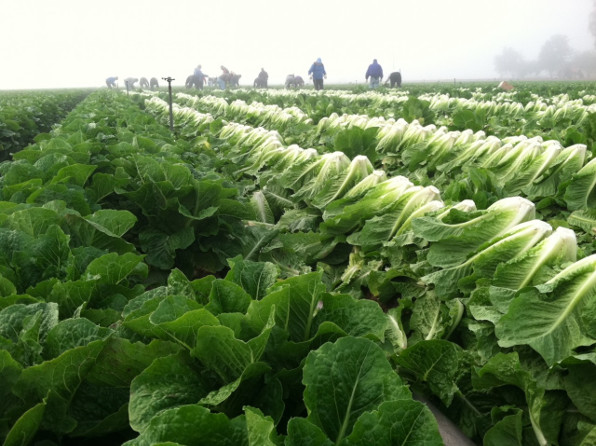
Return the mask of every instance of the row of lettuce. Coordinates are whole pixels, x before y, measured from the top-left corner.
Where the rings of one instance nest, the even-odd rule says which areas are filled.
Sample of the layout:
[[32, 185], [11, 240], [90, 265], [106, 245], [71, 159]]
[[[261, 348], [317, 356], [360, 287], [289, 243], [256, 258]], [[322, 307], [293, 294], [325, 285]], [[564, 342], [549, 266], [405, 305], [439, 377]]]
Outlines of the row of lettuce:
[[391, 176], [406, 176], [419, 185], [433, 185], [441, 190], [444, 199], [450, 201], [473, 199], [479, 207], [486, 208], [497, 200], [510, 196], [521, 195], [537, 203], [544, 218], [566, 218], [589, 232], [596, 225], [595, 214], [589, 210], [594, 208], [596, 165], [591, 153], [584, 144], [575, 144], [566, 147], [558, 140], [544, 140], [540, 137], [513, 136], [502, 139], [471, 130], [453, 131], [432, 124], [424, 126], [417, 121], [410, 122], [363, 115], [332, 115], [321, 119], [315, 127], [311, 119], [296, 107], [282, 109], [276, 105], [266, 105], [235, 100], [228, 104], [225, 99], [209, 96], [201, 98], [178, 93], [176, 103], [196, 110], [207, 111], [211, 116], [249, 125], [244, 127], [236, 127], [236, 132], [252, 132], [252, 125], [276, 131], [278, 137], [272, 146], [295, 141], [298, 134], [303, 147], [316, 147], [320, 153], [341, 151], [352, 158], [360, 154], [366, 155], [376, 169], [381, 169]]
[[372, 91], [357, 93], [342, 90], [326, 91], [324, 96], [312, 91], [258, 90], [208, 91], [198, 96], [210, 95], [225, 99], [230, 103], [238, 99], [249, 104], [262, 103], [287, 108], [297, 106], [312, 119], [315, 124], [321, 119], [332, 114], [361, 114], [365, 109], [367, 114], [389, 118], [402, 118], [409, 122], [416, 120], [425, 125], [433, 124], [438, 127], [445, 126], [452, 130], [464, 130], [483, 131], [487, 134], [501, 138], [517, 135], [532, 137], [540, 135], [546, 140], [555, 139], [566, 145], [580, 143], [588, 145], [591, 149], [596, 141], [595, 92], [592, 84], [580, 83], [562, 93], [553, 93], [546, 89], [543, 96], [532, 92], [541, 84], [537, 84], [509, 92], [504, 92], [492, 86], [488, 88], [441, 88], [424, 91], [413, 87], [403, 91], [383, 92]]
[[1, 224], [0, 374], [3, 378], [0, 429], [7, 445], [42, 441], [66, 444], [89, 441], [137, 444], [373, 444], [442, 444], [436, 422], [426, 406], [413, 400], [409, 388], [432, 397], [468, 436], [488, 444], [588, 444], [596, 436], [593, 382], [585, 378], [595, 373], [594, 334], [595, 259], [577, 246], [574, 231], [537, 220], [533, 203], [520, 197], [502, 199], [481, 211], [469, 200], [446, 205], [435, 186], [416, 186], [404, 177], [389, 177], [361, 155], [349, 160], [344, 153], [323, 154], [280, 143], [273, 132], [230, 123], [187, 109], [175, 110], [179, 137], [174, 139], [167, 129], [167, 106], [154, 100], [142, 105], [164, 122], [159, 124], [128, 97], [114, 92], [97, 92], [80, 105], [57, 129], [1, 165]]
[[32, 142], [38, 134], [50, 131], [53, 125], [59, 123], [74, 106], [86, 97], [92, 90], [77, 90], [27, 91], [8, 91], [0, 92], [0, 161], [9, 159], [11, 154], [20, 150]]

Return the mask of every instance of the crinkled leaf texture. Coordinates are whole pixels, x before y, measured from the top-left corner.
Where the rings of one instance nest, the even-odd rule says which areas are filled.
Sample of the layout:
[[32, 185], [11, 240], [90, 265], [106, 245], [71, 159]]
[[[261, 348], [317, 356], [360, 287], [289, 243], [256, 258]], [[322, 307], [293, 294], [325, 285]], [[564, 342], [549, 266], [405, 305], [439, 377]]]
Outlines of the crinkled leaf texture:
[[135, 439], [125, 443], [126, 446], [147, 446], [164, 442], [174, 442], [186, 445], [214, 445], [227, 446], [248, 445], [245, 415], [230, 419], [224, 414], [218, 413], [211, 413], [208, 408], [195, 404], [190, 404], [169, 409], [157, 414], [142, 433]]
[[[317, 350], [310, 353], [304, 366], [303, 381], [305, 385], [304, 399], [308, 412], [307, 421], [315, 425], [309, 429], [318, 432], [317, 426], [334, 444], [369, 444], [371, 427], [376, 426], [377, 432], [385, 431], [379, 438], [380, 444], [393, 444], [400, 439], [404, 444], [425, 444], [421, 442], [404, 443], [416, 417], [424, 412], [426, 414], [418, 420], [420, 429], [426, 432], [428, 439], [435, 439], [427, 444], [442, 444], [436, 422], [428, 410], [412, 400], [410, 392], [393, 370], [384, 353], [378, 345], [364, 338], [344, 337], [333, 343], [327, 343]], [[290, 424], [298, 423], [304, 428], [304, 421], [292, 420]], [[294, 439], [290, 444], [305, 444]], [[289, 428], [291, 438], [292, 428]]]
[[460, 346], [448, 341], [435, 339], [419, 342], [401, 352], [397, 359], [401, 371], [414, 376], [418, 382], [427, 384], [432, 392], [440, 398], [446, 406], [450, 405], [455, 394], [459, 391], [457, 382], [462, 372], [463, 358], [464, 354]]

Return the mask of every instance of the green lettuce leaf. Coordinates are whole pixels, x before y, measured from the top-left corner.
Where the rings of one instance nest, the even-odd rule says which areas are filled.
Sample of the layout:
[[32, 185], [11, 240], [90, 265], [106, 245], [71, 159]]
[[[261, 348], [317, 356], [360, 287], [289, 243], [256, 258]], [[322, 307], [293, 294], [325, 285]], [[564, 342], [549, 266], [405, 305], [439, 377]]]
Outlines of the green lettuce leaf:
[[454, 208], [445, 216], [441, 218], [431, 217], [424, 217], [417, 219], [412, 223], [415, 234], [427, 240], [432, 242], [427, 258], [431, 265], [447, 267], [461, 262], [467, 258], [469, 254], [488, 241], [521, 223], [532, 219], [535, 215], [535, 208], [533, 203], [520, 197], [513, 197], [500, 200], [484, 211], [464, 212]]
[[495, 331], [502, 347], [527, 344], [540, 354], [548, 364], [552, 365], [571, 356], [576, 348], [596, 344], [596, 254], [573, 263], [547, 282], [533, 287], [520, 290], [509, 306], [509, 310], [497, 323]]
[[596, 205], [596, 159], [593, 159], [583, 166], [578, 172], [574, 174], [570, 182], [565, 191], [564, 198], [569, 210], [580, 210], [593, 209]]
[[330, 439], [337, 444], [352, 433], [354, 425], [361, 415], [368, 411], [378, 409], [382, 402], [411, 399], [410, 393], [397, 374], [393, 371], [382, 350], [371, 341], [362, 338], [344, 337], [332, 344], [328, 343], [308, 355], [304, 368], [303, 381], [305, 385], [304, 400], [309, 414], [307, 419], [323, 430]]
[[447, 340], [434, 340], [422, 341], [415, 344], [402, 351], [396, 359], [401, 371], [413, 376], [415, 380], [428, 385], [431, 391], [440, 398], [447, 407], [451, 404], [454, 395], [459, 392], [457, 381], [463, 372], [462, 367], [464, 363], [464, 351], [457, 345]]
[[377, 410], [365, 413], [356, 421], [353, 431], [343, 444], [352, 446], [379, 445], [418, 445], [439, 446], [444, 444], [439, 431], [437, 423], [431, 411], [421, 402], [409, 400], [383, 402]]
[[[462, 263], [444, 268], [426, 275], [421, 279], [426, 283], [433, 283], [439, 296], [446, 297], [455, 294], [462, 285], [462, 279], [472, 276], [479, 277], [490, 277], [500, 264], [523, 254], [532, 248], [552, 231], [550, 225], [539, 220], [533, 220], [515, 226], [507, 232], [488, 241]], [[436, 264], [446, 263], [448, 266], [455, 257], [452, 253], [446, 252], [446, 258], [444, 262], [437, 251], [432, 261]], [[441, 252], [445, 252], [443, 246]]]
[[148, 446], [158, 444], [169, 444], [178, 443], [182, 445], [216, 444], [220, 446], [234, 446], [248, 444], [248, 436], [244, 414], [230, 420], [225, 414], [217, 413], [211, 413], [208, 408], [194, 404], [189, 404], [165, 410], [157, 414], [141, 432], [137, 438], [124, 443], [125, 446]]

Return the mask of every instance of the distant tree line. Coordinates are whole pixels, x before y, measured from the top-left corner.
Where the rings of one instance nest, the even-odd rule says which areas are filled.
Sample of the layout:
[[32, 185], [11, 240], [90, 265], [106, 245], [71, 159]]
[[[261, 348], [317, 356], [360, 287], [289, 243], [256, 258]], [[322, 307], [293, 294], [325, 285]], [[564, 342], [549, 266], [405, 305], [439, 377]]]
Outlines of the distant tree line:
[[[510, 76], [516, 78], [523, 78], [545, 74], [553, 78], [570, 79], [591, 79], [596, 78], [596, 51], [592, 50], [578, 52], [572, 49], [566, 36], [559, 34], [550, 37], [542, 46], [536, 60], [526, 60], [516, 49], [509, 47], [504, 48], [500, 54], [495, 57], [495, 69], [502, 76]], [[594, 44], [596, 48], [596, 0], [594, 0], [594, 5], [589, 17], [589, 29], [594, 39]]]

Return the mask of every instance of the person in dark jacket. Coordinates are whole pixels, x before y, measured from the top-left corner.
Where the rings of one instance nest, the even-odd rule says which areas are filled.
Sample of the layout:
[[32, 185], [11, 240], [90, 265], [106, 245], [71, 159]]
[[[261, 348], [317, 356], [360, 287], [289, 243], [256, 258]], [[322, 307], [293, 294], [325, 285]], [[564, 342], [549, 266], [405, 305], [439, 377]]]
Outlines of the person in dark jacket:
[[254, 82], [254, 87], [257, 88], [267, 88], [268, 86], [268, 73], [263, 69], [265, 68], [261, 68], [261, 70], [258, 75]]
[[383, 77], [383, 70], [381, 66], [377, 61], [377, 59], [374, 59], [372, 64], [370, 64], [366, 72], [365, 77], [366, 81], [370, 80], [370, 89], [374, 89], [378, 87]]
[[402, 80], [401, 73], [399, 72], [392, 72], [389, 76], [385, 83], [385, 84], [390, 83], [390, 85], [393, 89], [394, 86], [401, 87]]
[[320, 57], [310, 66], [308, 73], [313, 80], [314, 84], [315, 90], [322, 90], [324, 87], [323, 83], [323, 79], [326, 78], [326, 72], [323, 64]]

